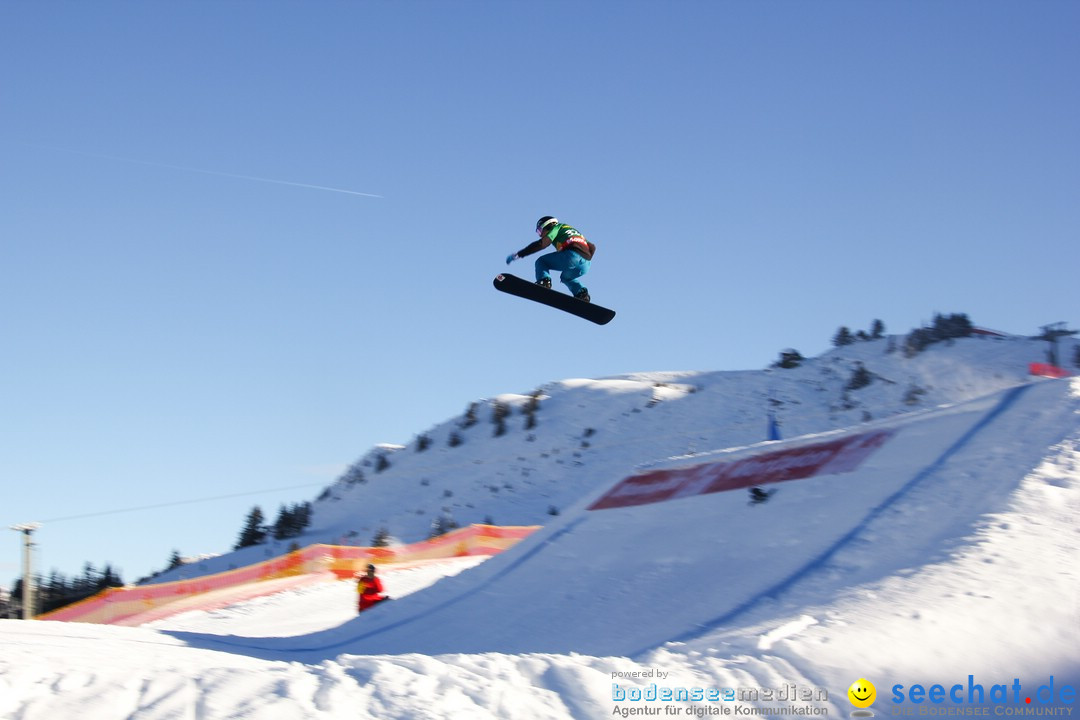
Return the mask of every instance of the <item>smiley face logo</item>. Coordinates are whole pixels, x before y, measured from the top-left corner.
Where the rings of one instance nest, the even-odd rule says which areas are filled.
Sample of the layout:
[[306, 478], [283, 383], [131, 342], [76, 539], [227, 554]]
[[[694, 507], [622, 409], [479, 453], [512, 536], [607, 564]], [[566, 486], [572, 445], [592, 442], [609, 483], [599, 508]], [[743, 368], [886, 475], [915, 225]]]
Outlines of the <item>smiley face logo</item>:
[[860, 708], [866, 708], [872, 705], [876, 698], [876, 689], [874, 685], [864, 678], [860, 678], [849, 687], [848, 692], [849, 699], [853, 706]]

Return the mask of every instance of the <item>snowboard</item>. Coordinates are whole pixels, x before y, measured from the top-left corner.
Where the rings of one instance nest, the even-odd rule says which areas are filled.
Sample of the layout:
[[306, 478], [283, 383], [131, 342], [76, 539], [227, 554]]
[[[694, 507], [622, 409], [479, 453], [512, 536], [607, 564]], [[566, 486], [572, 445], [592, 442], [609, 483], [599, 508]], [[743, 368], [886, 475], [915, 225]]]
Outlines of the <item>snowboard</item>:
[[547, 305], [556, 308], [598, 324], [603, 325], [611, 321], [616, 314], [613, 310], [575, 298], [571, 295], [541, 286], [508, 273], [501, 273], [494, 280], [494, 287], [503, 292]]

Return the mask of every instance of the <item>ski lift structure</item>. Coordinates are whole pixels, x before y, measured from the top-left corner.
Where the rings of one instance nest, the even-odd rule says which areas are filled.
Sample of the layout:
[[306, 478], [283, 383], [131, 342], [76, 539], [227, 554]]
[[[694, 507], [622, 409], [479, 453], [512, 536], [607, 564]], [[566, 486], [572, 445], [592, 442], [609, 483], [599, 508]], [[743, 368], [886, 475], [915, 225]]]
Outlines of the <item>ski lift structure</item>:
[[1058, 342], [1061, 338], [1076, 335], [1078, 331], [1068, 329], [1066, 322], [1057, 322], [1039, 327], [1042, 332], [1035, 339], [1048, 341], [1049, 345], [1047, 351], [1046, 362], [1034, 362], [1029, 364], [1029, 371], [1031, 375], [1040, 377], [1059, 378], [1069, 377], [1073, 374], [1065, 369], [1060, 362], [1059, 347]]

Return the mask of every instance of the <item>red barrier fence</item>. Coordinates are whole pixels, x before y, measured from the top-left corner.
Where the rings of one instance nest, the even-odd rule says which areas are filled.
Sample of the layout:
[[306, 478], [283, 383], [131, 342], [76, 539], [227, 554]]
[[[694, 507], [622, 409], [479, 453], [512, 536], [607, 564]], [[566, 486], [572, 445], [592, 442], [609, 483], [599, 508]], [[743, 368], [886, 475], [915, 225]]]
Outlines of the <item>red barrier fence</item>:
[[340, 579], [350, 578], [368, 563], [380, 564], [475, 555], [494, 555], [512, 546], [536, 530], [540, 526], [509, 526], [471, 525], [430, 540], [399, 546], [382, 548], [339, 546], [315, 544], [273, 559], [225, 572], [184, 580], [132, 587], [107, 589], [90, 598], [39, 616], [43, 620], [49, 620], [111, 624], [125, 624], [125, 620], [192, 597], [266, 581], [331, 572]]

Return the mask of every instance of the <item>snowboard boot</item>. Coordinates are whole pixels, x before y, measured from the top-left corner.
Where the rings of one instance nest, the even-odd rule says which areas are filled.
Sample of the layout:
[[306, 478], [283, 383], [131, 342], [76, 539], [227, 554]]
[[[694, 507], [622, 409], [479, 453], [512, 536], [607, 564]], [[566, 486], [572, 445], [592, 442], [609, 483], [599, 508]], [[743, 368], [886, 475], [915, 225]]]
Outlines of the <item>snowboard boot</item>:
[[536, 281], [536, 284], [547, 289], [551, 289], [552, 286], [550, 278], [543, 278]]
[[587, 289], [581, 289], [574, 297], [582, 301], [587, 303], [591, 302], [591, 298]]

